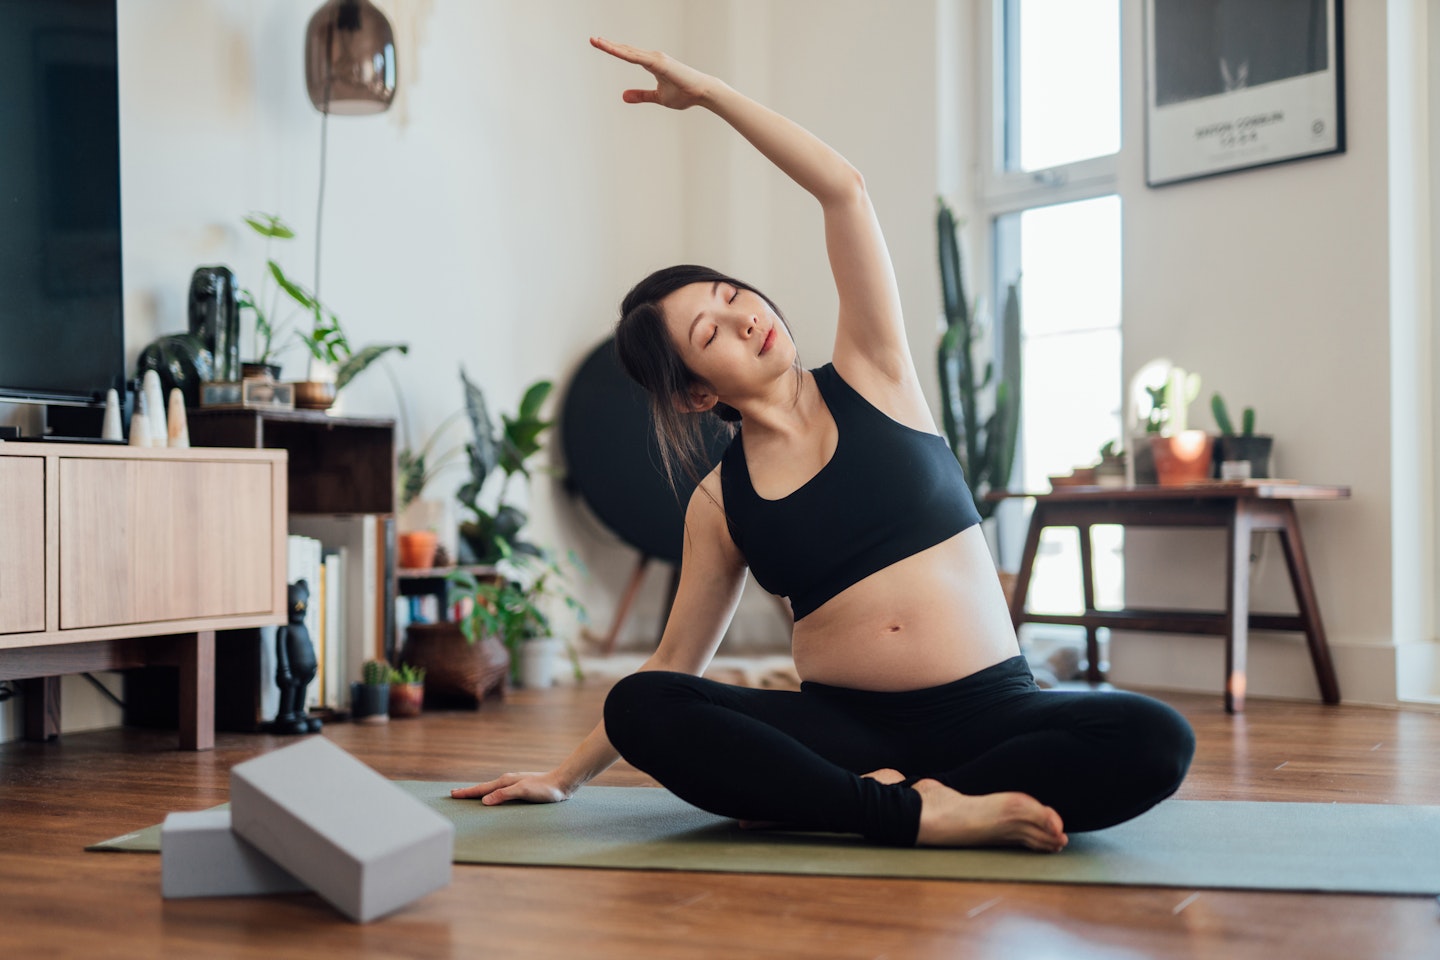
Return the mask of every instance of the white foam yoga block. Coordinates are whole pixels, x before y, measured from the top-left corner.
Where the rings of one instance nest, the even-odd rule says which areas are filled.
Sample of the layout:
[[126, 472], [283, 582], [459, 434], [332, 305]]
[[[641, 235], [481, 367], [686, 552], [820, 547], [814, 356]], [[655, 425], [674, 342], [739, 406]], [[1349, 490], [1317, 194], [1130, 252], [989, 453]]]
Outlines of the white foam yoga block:
[[231, 771], [232, 829], [316, 891], [342, 913], [356, 922], [367, 922], [398, 909], [451, 882], [454, 825], [321, 735], [234, 766]]
[[168, 814], [162, 826], [161, 837], [162, 872], [162, 895], [166, 898], [241, 896], [306, 892], [308, 887], [231, 830], [231, 812], [225, 809]]

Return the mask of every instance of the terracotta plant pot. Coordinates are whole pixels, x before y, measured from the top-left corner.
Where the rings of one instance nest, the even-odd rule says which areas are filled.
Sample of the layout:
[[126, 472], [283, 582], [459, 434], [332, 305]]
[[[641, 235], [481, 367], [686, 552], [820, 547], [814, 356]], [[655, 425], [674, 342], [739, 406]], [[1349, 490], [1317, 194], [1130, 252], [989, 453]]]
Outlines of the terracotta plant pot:
[[424, 682], [415, 683], [394, 683], [390, 684], [389, 701], [389, 712], [392, 717], [414, 717], [420, 714], [422, 707], [424, 695]]
[[1213, 437], [1201, 430], [1188, 430], [1172, 436], [1150, 435], [1149, 446], [1153, 454], [1159, 485], [1164, 486], [1175, 486], [1204, 481], [1210, 478], [1212, 469]]
[[400, 661], [425, 670], [424, 705], [430, 708], [458, 707], [478, 710], [484, 698], [491, 695], [503, 697], [508, 689], [510, 656], [503, 644], [495, 637], [489, 635], [473, 645], [466, 640], [457, 622], [413, 623], [407, 627], [405, 644]]
[[433, 530], [401, 532], [398, 537], [398, 567], [409, 569], [429, 569], [433, 567], [438, 543], [438, 536]]

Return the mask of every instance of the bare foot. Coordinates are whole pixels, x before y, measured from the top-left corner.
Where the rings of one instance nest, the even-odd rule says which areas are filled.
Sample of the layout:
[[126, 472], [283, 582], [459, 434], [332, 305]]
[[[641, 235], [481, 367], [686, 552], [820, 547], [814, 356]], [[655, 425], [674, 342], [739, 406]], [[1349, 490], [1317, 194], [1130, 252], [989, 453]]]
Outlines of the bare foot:
[[[894, 784], [903, 782], [906, 778], [902, 773], [891, 768], [882, 768], [861, 776], [885, 784]], [[763, 830], [784, 828], [789, 825], [779, 821], [741, 820], [736, 821], [741, 830]]]
[[977, 847], [982, 846], [1022, 846], [1042, 852], [1059, 852], [1068, 842], [1061, 819], [1055, 811], [1026, 794], [1011, 792], [975, 796], [962, 794], [931, 778], [917, 781], [913, 788], [922, 796], [922, 806], [917, 846]]

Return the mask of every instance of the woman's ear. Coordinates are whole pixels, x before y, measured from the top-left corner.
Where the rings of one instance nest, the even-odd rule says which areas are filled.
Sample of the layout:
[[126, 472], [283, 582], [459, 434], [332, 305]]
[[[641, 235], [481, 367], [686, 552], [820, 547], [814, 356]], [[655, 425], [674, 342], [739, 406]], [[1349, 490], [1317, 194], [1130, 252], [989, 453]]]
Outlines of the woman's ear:
[[694, 413], [702, 413], [711, 410], [719, 400], [717, 394], [699, 385], [694, 385], [689, 390], [688, 395], [676, 394], [674, 400], [675, 407], [683, 412]]

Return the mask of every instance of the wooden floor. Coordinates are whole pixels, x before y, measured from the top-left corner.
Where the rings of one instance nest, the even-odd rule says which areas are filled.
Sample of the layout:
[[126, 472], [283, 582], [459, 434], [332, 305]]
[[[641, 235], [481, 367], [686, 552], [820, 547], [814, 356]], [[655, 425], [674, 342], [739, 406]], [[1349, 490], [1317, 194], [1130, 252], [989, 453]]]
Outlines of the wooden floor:
[[[363, 927], [347, 922], [315, 896], [163, 901], [158, 855], [82, 853], [83, 845], [159, 821], [167, 812], [207, 807], [227, 799], [230, 766], [288, 742], [264, 736], [219, 735], [215, 751], [195, 755], [174, 750], [174, 734], [117, 730], [72, 734], [50, 744], [10, 743], [0, 747], [0, 956], [256, 957], [397, 956], [748, 958], [955, 957], [1087, 959], [1093, 957], [1296, 958], [1440, 957], [1440, 908], [1434, 898], [1221, 892], [1172, 889], [498, 867], [457, 865], [453, 884], [389, 918]], [[1165, 695], [1196, 727], [1200, 748], [1180, 798], [1440, 804], [1440, 714], [1252, 700], [1244, 717], [1227, 717], [1216, 697]], [[379, 727], [332, 725], [324, 734], [392, 779], [472, 780], [510, 769], [543, 769], [558, 761], [595, 720], [604, 691], [601, 685], [514, 695], [477, 713], [432, 714]], [[628, 786], [649, 781], [622, 764], [596, 782]]]

